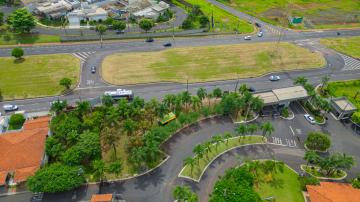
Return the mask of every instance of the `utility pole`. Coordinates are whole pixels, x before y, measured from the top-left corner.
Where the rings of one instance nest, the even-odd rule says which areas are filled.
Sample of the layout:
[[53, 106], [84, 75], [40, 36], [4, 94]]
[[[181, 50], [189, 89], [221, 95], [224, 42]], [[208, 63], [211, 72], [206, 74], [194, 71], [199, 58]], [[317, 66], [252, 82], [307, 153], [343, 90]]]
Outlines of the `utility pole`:
[[237, 73], [237, 81], [235, 87], [235, 92], [237, 92], [237, 88], [239, 83], [239, 75]]
[[187, 78], [186, 90], [188, 93], [188, 76]]

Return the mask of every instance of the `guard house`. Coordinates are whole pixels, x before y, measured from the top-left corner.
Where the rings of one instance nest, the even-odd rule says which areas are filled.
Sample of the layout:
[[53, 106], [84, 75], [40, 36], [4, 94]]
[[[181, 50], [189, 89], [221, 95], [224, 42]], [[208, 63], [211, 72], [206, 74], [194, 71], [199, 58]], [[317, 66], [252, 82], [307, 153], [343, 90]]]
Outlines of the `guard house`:
[[338, 97], [340, 98], [335, 98], [331, 100], [332, 111], [331, 111], [334, 116], [338, 119], [346, 119], [351, 117], [352, 115], [357, 109], [346, 97]]
[[292, 86], [294, 87], [289, 87], [277, 89], [275, 89], [267, 91], [254, 93], [253, 96], [261, 98], [264, 102], [264, 107], [261, 113], [264, 115], [267, 114], [278, 114], [281, 108], [286, 107], [288, 107], [292, 101], [297, 101], [306, 99], [309, 97], [307, 92], [304, 88], [303, 86]]

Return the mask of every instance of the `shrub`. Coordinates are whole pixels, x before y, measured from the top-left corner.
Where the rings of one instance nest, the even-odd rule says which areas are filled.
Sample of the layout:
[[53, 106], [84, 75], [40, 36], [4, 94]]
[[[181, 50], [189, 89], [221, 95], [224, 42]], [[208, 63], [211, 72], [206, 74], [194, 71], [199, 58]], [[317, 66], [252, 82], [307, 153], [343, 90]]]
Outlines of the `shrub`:
[[281, 111], [281, 115], [286, 118], [289, 117], [289, 111], [287, 107], [283, 108]]
[[315, 150], [326, 151], [329, 147], [330, 149], [331, 141], [329, 137], [327, 137], [329, 136], [320, 132], [310, 132], [305, 142], [306, 145], [308, 149]]
[[17, 47], [17, 48], [12, 49], [11, 55], [17, 59], [20, 59], [24, 54], [24, 52], [22, 48]]
[[12, 115], [11, 116], [9, 122], [9, 128], [12, 129], [20, 129], [25, 121], [25, 117], [21, 114], [14, 114]]
[[306, 190], [306, 185], [319, 185], [320, 183], [319, 179], [316, 178], [311, 176], [305, 176], [301, 177], [300, 175], [299, 179], [301, 188], [302, 188], [302, 190], [306, 191], [307, 189]]
[[359, 176], [353, 179], [352, 182], [352, 186], [355, 188], [360, 189], [360, 174]]
[[193, 24], [191, 19], [189, 17], [183, 21], [182, 26], [183, 29], [189, 29], [193, 28]]

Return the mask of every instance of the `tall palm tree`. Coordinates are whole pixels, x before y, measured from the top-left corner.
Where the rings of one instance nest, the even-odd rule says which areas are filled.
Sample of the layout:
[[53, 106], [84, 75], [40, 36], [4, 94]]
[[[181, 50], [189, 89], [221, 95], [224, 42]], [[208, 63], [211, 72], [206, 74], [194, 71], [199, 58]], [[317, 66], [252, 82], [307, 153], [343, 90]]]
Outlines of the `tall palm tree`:
[[100, 41], [101, 47], [102, 49], [103, 41], [103, 36], [107, 29], [108, 28], [104, 25], [100, 24], [95, 27], [95, 31], [99, 34], [100, 37]]
[[143, 147], [134, 147], [131, 151], [130, 161], [135, 164], [136, 164], [139, 169], [142, 164], [146, 159], [146, 152]]
[[190, 174], [192, 175], [193, 168], [195, 164], [195, 159], [191, 157], [186, 157], [188, 158], [185, 158], [183, 162], [184, 166], [189, 166], [190, 168]]
[[[238, 136], [241, 136], [245, 137], [245, 135], [247, 132], [247, 126], [245, 124], [241, 124], [239, 125], [235, 128], [235, 132], [236, 132]], [[239, 143], [241, 139], [242, 138], [239, 138]]]
[[102, 131], [100, 137], [103, 144], [105, 148], [108, 147], [112, 147], [114, 152], [114, 158], [117, 159], [116, 145], [120, 138], [120, 135], [118, 134], [118, 130], [115, 129], [115, 127], [110, 127], [106, 126]]
[[102, 182], [104, 177], [105, 171], [105, 163], [101, 160], [96, 160], [92, 161], [92, 166], [94, 171], [94, 175], [101, 181], [99, 182]]
[[188, 186], [176, 186], [173, 190], [173, 195], [174, 199], [178, 202], [197, 202], [198, 200], [197, 195], [191, 191], [190, 187]]
[[91, 110], [91, 105], [89, 101], [77, 101], [76, 103], [77, 107], [76, 109], [80, 117], [84, 116], [83, 115]]
[[163, 102], [170, 110], [171, 111], [175, 110], [174, 109], [174, 107], [176, 103], [176, 95], [172, 94], [168, 94], [166, 95], [165, 96]]
[[110, 164], [108, 168], [108, 171], [111, 173], [115, 174], [116, 177], [118, 177], [122, 170], [122, 164], [120, 160], [117, 160], [111, 163]]
[[258, 113], [264, 106], [264, 103], [262, 99], [258, 97], [254, 97], [252, 100], [251, 106], [252, 110]]
[[195, 111], [200, 108], [201, 104], [201, 101], [199, 97], [197, 96], [192, 96], [191, 99], [192, 106], [194, 111]]
[[239, 93], [242, 95], [244, 95], [247, 91], [248, 93], [248, 86], [245, 84], [241, 84], [243, 85], [240, 85], [239, 89]]
[[185, 91], [181, 93], [181, 99], [183, 104], [185, 104], [185, 108], [187, 111], [188, 107], [188, 104], [191, 103], [191, 94], [187, 91]]
[[319, 163], [320, 157], [315, 151], [307, 151], [304, 156], [304, 160], [308, 161], [307, 162], [306, 166], [307, 165], [308, 167], [309, 163], [316, 164], [318, 161]]
[[299, 76], [301, 77], [297, 77], [294, 81], [294, 84], [299, 85], [305, 86], [305, 85], [308, 81], [308, 79], [303, 76]]
[[210, 141], [208, 141], [203, 144], [203, 145], [206, 149], [208, 153], [212, 151], [211, 149], [212, 145], [212, 142]]
[[257, 188], [258, 186], [260, 181], [259, 170], [260, 170], [262, 166], [260, 161], [258, 160], [252, 160], [254, 161], [250, 161], [246, 162], [247, 167], [250, 173], [252, 173], [254, 177], [254, 183]]
[[152, 99], [148, 102], [146, 102], [144, 107], [145, 111], [145, 116], [151, 123], [152, 125], [154, 122], [155, 118], [157, 115], [157, 111], [159, 107], [159, 101], [158, 103], [157, 99], [154, 98]]
[[200, 99], [202, 102], [204, 98], [205, 99], [207, 95], [207, 90], [204, 88], [199, 88], [197, 91], [197, 95]]
[[111, 125], [109, 126], [114, 127], [115, 124], [118, 124], [119, 116], [118, 112], [117, 111], [114, 107], [111, 107], [106, 110], [105, 121], [104, 123], [107, 125]]
[[324, 93], [324, 89], [325, 90], [330, 79], [330, 77], [326, 75], [322, 77], [321, 80], [321, 92]]
[[137, 126], [136, 122], [132, 121], [134, 120], [128, 119], [124, 121], [123, 126], [124, 131], [126, 132], [128, 136], [132, 136], [132, 135], [136, 130]]
[[223, 138], [226, 139], [226, 144], [228, 147], [228, 142], [229, 140], [232, 136], [233, 135], [229, 132], [225, 132], [223, 135]]
[[270, 122], [266, 122], [261, 126], [262, 132], [263, 137], [267, 136], [266, 137], [272, 136], [271, 135], [275, 130], [275, 129], [271, 123]]
[[212, 136], [212, 143], [215, 144], [216, 151], [217, 151], [218, 145], [222, 142], [224, 141], [220, 135], [216, 135]]
[[194, 153], [195, 153], [197, 157], [198, 161], [198, 166], [200, 162], [200, 160], [203, 156], [205, 149], [203, 145], [199, 144], [198, 144], [194, 147], [193, 152]]
[[252, 135], [253, 134], [258, 130], [258, 126], [255, 124], [249, 124], [247, 127], [247, 131], [250, 132], [248, 133]]

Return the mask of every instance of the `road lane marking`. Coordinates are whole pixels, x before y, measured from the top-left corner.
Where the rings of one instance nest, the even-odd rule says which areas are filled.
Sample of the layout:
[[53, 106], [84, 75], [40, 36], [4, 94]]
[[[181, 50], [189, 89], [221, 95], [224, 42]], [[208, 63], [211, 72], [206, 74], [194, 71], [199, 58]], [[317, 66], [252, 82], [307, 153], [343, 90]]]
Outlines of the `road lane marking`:
[[291, 126], [289, 126], [289, 127], [291, 131], [293, 136], [295, 136], [295, 134]]

